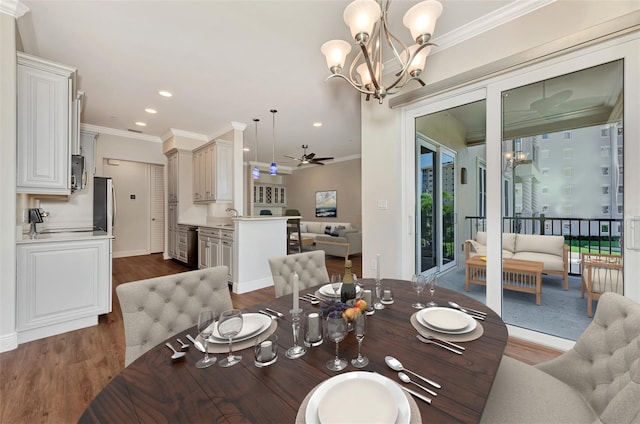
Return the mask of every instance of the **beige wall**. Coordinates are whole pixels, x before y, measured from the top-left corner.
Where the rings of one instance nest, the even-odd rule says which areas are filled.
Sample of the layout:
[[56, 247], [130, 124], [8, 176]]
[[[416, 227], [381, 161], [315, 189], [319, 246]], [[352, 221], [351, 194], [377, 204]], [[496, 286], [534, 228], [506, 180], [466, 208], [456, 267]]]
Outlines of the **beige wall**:
[[[341, 162], [328, 163], [323, 166], [314, 166], [294, 171], [293, 175], [286, 177], [287, 196], [288, 194], [287, 209], [298, 209], [301, 213], [303, 220], [311, 221], [336, 222], [349, 222], [357, 228], [362, 228], [361, 212], [362, 208], [361, 195], [361, 163], [360, 159]], [[328, 190], [337, 190], [337, 218], [315, 218], [315, 192]]]

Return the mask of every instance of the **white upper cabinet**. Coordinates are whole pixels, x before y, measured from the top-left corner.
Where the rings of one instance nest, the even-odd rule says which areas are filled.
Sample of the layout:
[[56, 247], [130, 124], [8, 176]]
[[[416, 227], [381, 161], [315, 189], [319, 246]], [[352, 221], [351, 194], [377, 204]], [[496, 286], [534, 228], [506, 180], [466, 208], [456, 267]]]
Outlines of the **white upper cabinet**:
[[208, 203], [222, 201], [232, 201], [233, 193], [233, 146], [231, 142], [220, 140], [216, 140], [193, 151], [193, 201], [197, 203]]
[[76, 133], [75, 125], [79, 125], [79, 117], [73, 118], [77, 104], [74, 98], [75, 69], [43, 60], [23, 53], [17, 53], [17, 72], [17, 184], [16, 192], [21, 193], [46, 194], [70, 194], [70, 179], [71, 169], [70, 162], [72, 134]]

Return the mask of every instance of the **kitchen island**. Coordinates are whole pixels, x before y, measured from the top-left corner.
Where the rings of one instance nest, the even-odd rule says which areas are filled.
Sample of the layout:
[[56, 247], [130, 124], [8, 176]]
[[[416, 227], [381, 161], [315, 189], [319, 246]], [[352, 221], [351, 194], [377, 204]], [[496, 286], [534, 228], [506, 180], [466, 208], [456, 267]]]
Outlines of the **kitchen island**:
[[17, 324], [18, 344], [98, 324], [98, 315], [112, 312], [112, 236], [103, 231], [89, 231], [62, 232], [39, 234], [34, 238], [24, 238], [16, 241], [17, 257]]

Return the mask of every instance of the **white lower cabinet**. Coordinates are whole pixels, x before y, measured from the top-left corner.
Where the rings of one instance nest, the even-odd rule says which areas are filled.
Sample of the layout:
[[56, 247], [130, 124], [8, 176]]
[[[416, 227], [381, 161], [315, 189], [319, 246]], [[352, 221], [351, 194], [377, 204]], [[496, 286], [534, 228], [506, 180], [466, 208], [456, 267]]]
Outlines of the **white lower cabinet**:
[[111, 246], [111, 238], [102, 239], [24, 243], [17, 245], [17, 319], [18, 341], [22, 343], [97, 324], [98, 315], [108, 313], [112, 311]]
[[199, 227], [199, 247], [198, 252], [199, 258], [198, 265], [199, 269], [227, 265], [229, 274], [229, 280], [232, 281], [233, 259], [233, 236], [234, 232], [230, 230], [224, 230], [207, 227]]

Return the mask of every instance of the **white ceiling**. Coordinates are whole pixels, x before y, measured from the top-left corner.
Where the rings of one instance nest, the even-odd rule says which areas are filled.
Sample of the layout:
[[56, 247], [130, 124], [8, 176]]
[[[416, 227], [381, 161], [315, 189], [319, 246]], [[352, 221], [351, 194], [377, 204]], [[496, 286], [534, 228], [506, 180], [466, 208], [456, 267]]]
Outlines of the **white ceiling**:
[[[360, 95], [340, 80], [324, 81], [329, 74], [319, 46], [332, 38], [351, 39], [341, 14], [349, 1], [319, 0], [277, 1], [271, 0], [239, 1], [210, 1], [21, 0], [31, 11], [18, 19], [18, 27], [25, 52], [78, 68], [78, 88], [86, 93], [82, 122], [120, 130], [135, 129], [152, 136], [163, 137], [172, 129], [201, 134], [208, 139], [229, 129], [232, 121], [248, 124], [244, 142], [253, 150], [244, 159], [254, 160], [255, 132], [253, 118], [259, 118], [259, 162], [271, 162], [272, 136], [272, 114], [268, 111], [275, 108], [276, 161], [287, 164], [282, 155], [301, 156], [303, 143], [319, 156], [349, 157], [360, 153]], [[513, 6], [512, 0], [440, 0], [445, 8], [435, 30], [435, 39], [498, 9]], [[401, 24], [402, 14], [417, 1], [397, 0], [390, 7], [391, 29], [408, 43], [408, 31]], [[159, 89], [167, 89], [174, 94], [169, 100], [156, 94]], [[158, 110], [157, 115], [149, 115], [144, 110], [147, 106]], [[136, 127], [135, 121], [146, 121], [147, 127]], [[322, 128], [313, 127], [312, 122], [323, 122]]]

